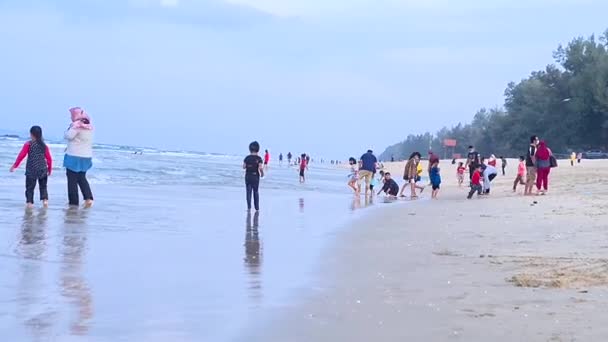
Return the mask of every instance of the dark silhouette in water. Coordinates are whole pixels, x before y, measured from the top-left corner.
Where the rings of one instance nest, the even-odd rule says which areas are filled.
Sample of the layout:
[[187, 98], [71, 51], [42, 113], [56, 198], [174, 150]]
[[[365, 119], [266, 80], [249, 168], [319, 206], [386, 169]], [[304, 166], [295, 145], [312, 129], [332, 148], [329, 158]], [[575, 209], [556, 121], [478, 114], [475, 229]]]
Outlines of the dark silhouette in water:
[[246, 268], [250, 276], [249, 280], [248, 289], [251, 298], [260, 298], [262, 295], [262, 281], [261, 277], [262, 259], [262, 248], [258, 229], [259, 225], [259, 212], [255, 212], [253, 215], [253, 221], [251, 212], [248, 212], [246, 222], [246, 233], [244, 245], [245, 249], [245, 256], [244, 260]]

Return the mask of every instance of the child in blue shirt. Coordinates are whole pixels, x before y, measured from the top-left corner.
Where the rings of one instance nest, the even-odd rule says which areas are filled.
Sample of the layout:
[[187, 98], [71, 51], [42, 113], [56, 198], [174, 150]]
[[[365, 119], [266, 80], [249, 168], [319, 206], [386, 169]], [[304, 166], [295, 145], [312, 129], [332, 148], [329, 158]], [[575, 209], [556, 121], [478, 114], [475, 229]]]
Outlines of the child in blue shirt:
[[432, 187], [432, 199], [437, 199], [437, 196], [439, 192], [441, 181], [440, 170], [438, 166], [439, 162], [435, 161], [431, 166], [430, 173], [430, 180]]

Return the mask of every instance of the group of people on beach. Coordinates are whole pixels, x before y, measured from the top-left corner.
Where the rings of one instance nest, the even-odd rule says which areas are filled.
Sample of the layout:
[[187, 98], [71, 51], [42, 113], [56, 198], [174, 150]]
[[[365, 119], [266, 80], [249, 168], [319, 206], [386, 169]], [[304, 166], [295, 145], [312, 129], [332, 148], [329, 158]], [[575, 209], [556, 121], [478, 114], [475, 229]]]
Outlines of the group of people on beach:
[[[535, 135], [530, 138], [530, 143], [525, 156], [520, 156], [516, 176], [513, 185], [513, 192], [516, 192], [518, 185], [525, 185], [524, 195], [528, 196], [532, 194], [535, 186], [537, 195], [544, 195], [548, 192], [549, 186], [549, 176], [551, 168], [557, 167], [557, 161], [552, 152], [547, 145], [545, 141], [542, 141]], [[476, 191], [480, 195], [487, 195], [490, 193], [491, 183], [498, 173], [496, 167], [494, 155], [487, 161], [475, 150], [474, 146], [469, 146], [469, 153], [467, 157], [466, 166], [469, 170], [470, 182], [471, 189], [467, 197], [470, 200]], [[463, 181], [463, 174], [466, 169], [461, 162], [458, 167], [459, 181], [460, 185]], [[503, 176], [505, 174], [506, 160], [501, 156]]]
[[[94, 129], [88, 114], [81, 107], [74, 107], [69, 110], [71, 117], [71, 122], [64, 135], [67, 145], [65, 152], [63, 165], [66, 169], [69, 206], [79, 206], [79, 187], [85, 201], [85, 207], [91, 207], [94, 200], [90, 185], [87, 179], [87, 171], [92, 167], [93, 147], [93, 135]], [[50, 148], [44, 140], [41, 126], [33, 126], [30, 130], [30, 140], [24, 144], [15, 162], [9, 170], [14, 173], [27, 156], [27, 161], [25, 166], [26, 188], [25, 195], [27, 208], [34, 208], [34, 194], [37, 184], [40, 192], [40, 200], [45, 208], [49, 206], [48, 179], [52, 174], [53, 168], [53, 160]]]

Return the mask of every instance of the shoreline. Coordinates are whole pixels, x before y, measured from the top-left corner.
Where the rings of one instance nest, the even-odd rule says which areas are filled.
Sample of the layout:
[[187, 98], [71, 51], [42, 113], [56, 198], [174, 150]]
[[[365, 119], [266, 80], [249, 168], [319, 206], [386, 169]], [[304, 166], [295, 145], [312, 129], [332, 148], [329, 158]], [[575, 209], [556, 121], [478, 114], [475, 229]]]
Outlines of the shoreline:
[[[603, 323], [608, 316], [601, 309], [608, 301], [608, 262], [604, 258], [608, 243], [604, 243], [608, 206], [605, 201], [608, 189], [597, 185], [608, 183], [608, 161], [587, 161], [572, 168], [565, 160], [552, 173], [550, 195], [526, 197], [510, 192], [516, 164], [509, 159], [508, 175], [494, 180], [491, 198], [465, 200], [466, 188], [458, 189], [452, 167], [442, 163], [442, 190], [439, 201], [418, 201], [384, 208], [358, 220], [347, 230], [341, 230], [333, 245], [325, 249], [315, 288], [302, 296], [296, 304], [279, 309], [269, 325], [272, 329], [246, 331], [242, 340], [267, 341], [371, 341], [454, 341], [504, 341], [523, 340], [527, 341], [602, 340], [608, 338], [608, 327]], [[399, 164], [386, 165], [391, 170], [398, 170]]]

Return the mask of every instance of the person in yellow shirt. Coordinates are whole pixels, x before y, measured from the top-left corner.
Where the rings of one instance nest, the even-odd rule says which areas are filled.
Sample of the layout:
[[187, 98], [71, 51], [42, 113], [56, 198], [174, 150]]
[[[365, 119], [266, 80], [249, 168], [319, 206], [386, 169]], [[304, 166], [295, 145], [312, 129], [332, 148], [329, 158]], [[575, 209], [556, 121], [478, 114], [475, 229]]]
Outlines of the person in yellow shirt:
[[570, 159], [571, 161], [571, 166], [574, 166], [577, 158], [577, 156], [576, 152], [572, 152], [571, 155]]

